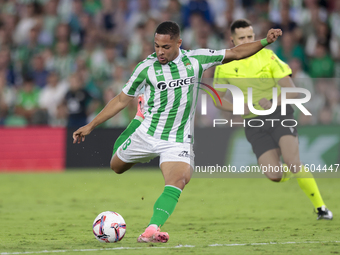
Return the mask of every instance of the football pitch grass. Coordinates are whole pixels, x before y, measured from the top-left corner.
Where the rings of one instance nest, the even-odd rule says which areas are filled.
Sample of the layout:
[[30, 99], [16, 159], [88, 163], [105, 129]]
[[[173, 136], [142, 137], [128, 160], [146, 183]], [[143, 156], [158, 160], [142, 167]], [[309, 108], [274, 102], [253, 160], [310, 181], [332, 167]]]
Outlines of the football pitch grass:
[[[170, 240], [165, 244], [140, 244], [135, 240], [143, 232], [149, 221], [154, 203], [163, 190], [164, 184], [160, 170], [149, 170], [140, 168], [129, 171], [120, 176], [109, 170], [76, 170], [63, 173], [40, 173], [18, 174], [4, 173], [0, 174], [0, 219], [1, 223], [0, 242], [0, 254], [76, 254], [80, 255], [95, 254], [340, 254], [340, 179], [316, 179], [326, 204], [334, 213], [334, 221], [317, 221], [311, 203], [301, 190], [294, 179], [284, 183], [273, 183], [264, 178], [246, 179], [239, 178], [211, 179], [193, 179], [184, 190], [174, 212], [161, 230], [169, 232]], [[116, 211], [124, 217], [127, 225], [126, 235], [121, 242], [108, 244], [98, 242], [92, 232], [92, 222], [99, 213], [108, 210]]]

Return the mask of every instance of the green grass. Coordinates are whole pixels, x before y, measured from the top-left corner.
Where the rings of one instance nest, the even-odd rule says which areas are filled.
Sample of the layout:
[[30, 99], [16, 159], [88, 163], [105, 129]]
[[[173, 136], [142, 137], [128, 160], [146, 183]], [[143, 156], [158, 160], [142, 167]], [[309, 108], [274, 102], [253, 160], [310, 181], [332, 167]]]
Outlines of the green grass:
[[[312, 204], [299, 188], [295, 180], [278, 184], [262, 178], [248, 179], [193, 179], [185, 189], [173, 214], [162, 229], [170, 234], [170, 241], [165, 244], [140, 244], [136, 242], [138, 235], [143, 232], [152, 214], [153, 204], [163, 190], [164, 182], [160, 171], [136, 169], [119, 176], [109, 170], [87, 171], [70, 171], [63, 173], [0, 174], [0, 254], [5, 253], [62, 250], [68, 250], [64, 254], [182, 254], [336, 254], [340, 252], [340, 244], [332, 241], [340, 241], [340, 206], [339, 179], [317, 179], [324, 200], [335, 216], [334, 221], [316, 221], [316, 215], [312, 213]], [[127, 224], [127, 232], [122, 242], [110, 244], [99, 243], [93, 236], [92, 225], [94, 219], [100, 212], [108, 210], [118, 211], [125, 219]], [[114, 250], [72, 251], [78, 249], [110, 249], [120, 247], [128, 247], [137, 249]], [[208, 246], [212, 244], [247, 244], [240, 246]], [[250, 243], [267, 243], [276, 241], [280, 244], [252, 245]], [[192, 245], [196, 247], [171, 248], [178, 245]], [[289, 244], [284, 242], [296, 242]]]

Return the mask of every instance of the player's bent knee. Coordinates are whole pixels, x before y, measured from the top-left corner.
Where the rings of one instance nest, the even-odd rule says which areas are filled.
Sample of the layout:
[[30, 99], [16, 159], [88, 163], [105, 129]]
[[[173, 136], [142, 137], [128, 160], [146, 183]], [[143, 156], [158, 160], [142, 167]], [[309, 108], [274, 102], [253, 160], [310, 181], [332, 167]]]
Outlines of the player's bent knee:
[[113, 169], [111, 168], [115, 173], [120, 174], [124, 173], [124, 171], [120, 169], [116, 168]]
[[123, 170], [121, 169], [116, 165], [111, 163], [110, 166], [113, 171], [118, 174], [121, 174], [125, 171], [121, 171]]
[[282, 177], [282, 173], [278, 172], [266, 172], [264, 173], [268, 179], [274, 182], [280, 182]]
[[124, 162], [123, 162], [119, 160], [116, 159], [118, 158], [113, 157], [110, 162], [110, 167], [115, 173], [120, 174], [124, 173], [124, 172], [130, 168], [130, 167], [127, 168]]
[[268, 178], [268, 179], [274, 182], [280, 182], [281, 180], [281, 178], [269, 177]]
[[135, 163], [127, 163], [121, 162], [123, 163], [113, 163], [111, 166], [111, 168], [115, 173], [120, 174], [121, 174], [130, 169], [134, 164]]
[[275, 166], [275, 168], [271, 169], [269, 167], [267, 168], [262, 168], [263, 174], [270, 180], [274, 182], [280, 182], [280, 181], [282, 177], [282, 172], [278, 171], [280, 170], [280, 166]]

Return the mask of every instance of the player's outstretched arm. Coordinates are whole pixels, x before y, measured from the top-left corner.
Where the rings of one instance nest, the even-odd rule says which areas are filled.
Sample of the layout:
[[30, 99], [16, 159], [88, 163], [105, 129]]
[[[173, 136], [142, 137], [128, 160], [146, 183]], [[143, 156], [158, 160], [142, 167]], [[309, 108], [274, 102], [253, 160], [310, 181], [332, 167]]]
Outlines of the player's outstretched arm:
[[123, 91], [121, 93], [112, 99], [95, 118], [88, 124], [80, 128], [73, 133], [73, 143], [80, 142], [85, 140], [85, 136], [91, 133], [94, 128], [114, 116], [128, 105], [129, 103], [134, 97], [126, 95]]
[[249, 57], [259, 51], [267, 45], [272, 43], [276, 41], [278, 37], [282, 35], [282, 33], [281, 29], [270, 29], [268, 32], [267, 37], [264, 39], [249, 43], [242, 44], [230, 49], [227, 49], [225, 53], [225, 57], [223, 61], [222, 62], [223, 64], [236, 60], [238, 60]]

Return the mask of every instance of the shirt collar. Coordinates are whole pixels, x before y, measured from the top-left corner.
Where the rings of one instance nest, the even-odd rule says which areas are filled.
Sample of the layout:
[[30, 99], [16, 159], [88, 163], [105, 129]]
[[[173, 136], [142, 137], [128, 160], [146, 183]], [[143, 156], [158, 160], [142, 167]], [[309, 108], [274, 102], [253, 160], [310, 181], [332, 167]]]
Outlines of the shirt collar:
[[183, 54], [182, 53], [180, 49], [179, 50], [179, 54], [173, 61], [169, 61], [174, 63], [177, 64], [178, 64], [181, 59]]

